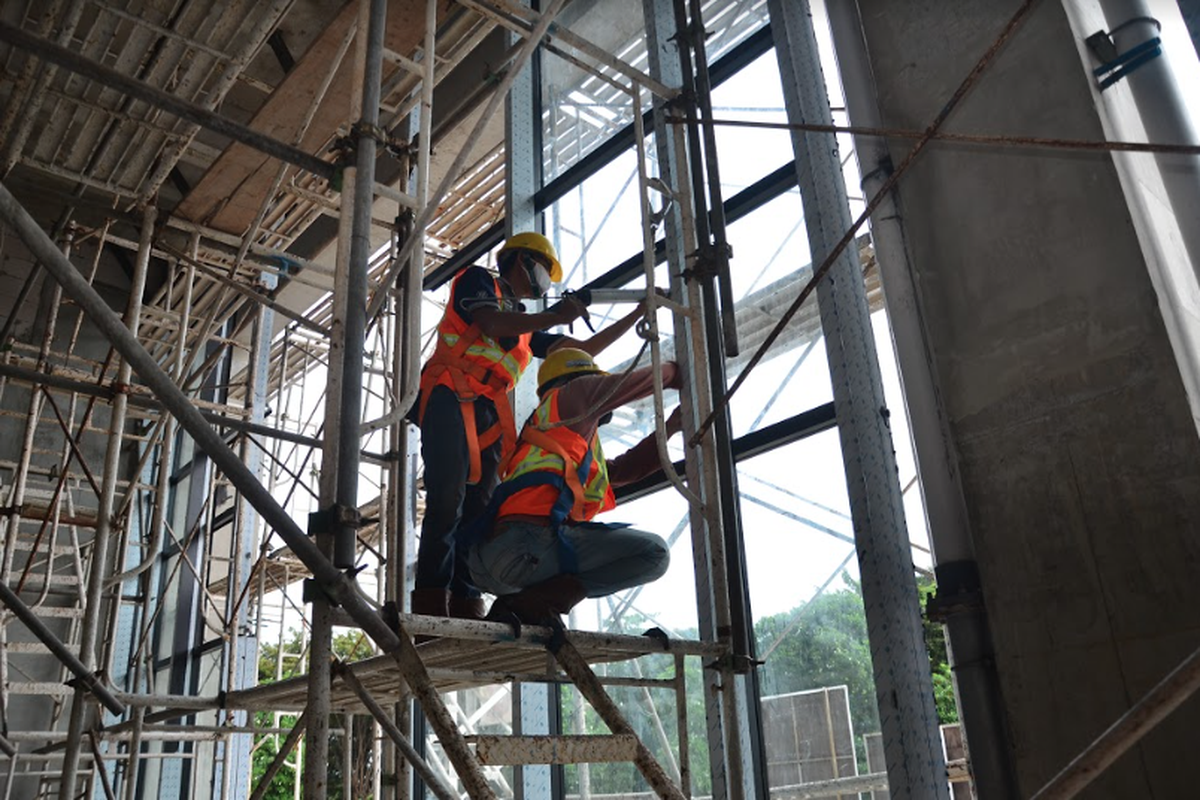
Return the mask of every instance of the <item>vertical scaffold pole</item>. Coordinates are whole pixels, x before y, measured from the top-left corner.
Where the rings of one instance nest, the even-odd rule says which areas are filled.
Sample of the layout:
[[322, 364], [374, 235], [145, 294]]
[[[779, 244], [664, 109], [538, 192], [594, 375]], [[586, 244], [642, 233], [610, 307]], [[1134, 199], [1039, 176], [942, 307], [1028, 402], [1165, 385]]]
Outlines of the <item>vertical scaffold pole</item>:
[[[732, 626], [726, 544], [722, 531], [722, 494], [715, 437], [709, 436], [687, 454], [687, 483], [701, 499], [701, 506], [690, 511], [700, 638], [708, 641], [728, 640]], [[663, 220], [672, 299], [698, 312], [706, 306], [699, 282], [682, 280], [688, 257], [698, 246], [694, 206], [691, 200], [687, 141], [682, 127], [666, 125], [664, 105], [656, 102], [653, 116], [660, 178], [674, 193], [674, 202]], [[745, 705], [737, 703], [737, 684], [731, 662], [724, 662], [704, 671], [704, 693], [709, 754], [714, 800], [739, 799], [750, 793], [743, 764], [745, 722]], [[709, 364], [723, 370], [720, 332], [707, 330], [708, 318], [676, 316], [676, 358], [683, 367], [687, 389], [679, 394], [684, 412], [684, 432], [690, 441], [698, 423], [712, 410], [713, 389]], [[682, 87], [683, 71], [676, 34], [676, 18], [673, 0], [647, 0], [644, 4], [651, 76], [670, 87]]]
[[[318, 544], [340, 569], [353, 568], [356, 557], [360, 437], [362, 412], [362, 379], [366, 324], [367, 280], [374, 177], [386, 0], [360, 0], [356, 77], [360, 74], [355, 168], [344, 171], [343, 191], [354, 200], [349, 225], [343, 212], [339, 233], [339, 253], [330, 348], [325, 434], [320, 493], [322, 511], [332, 511], [332, 536], [318, 533]], [[331, 604], [317, 593], [313, 597], [313, 623], [309, 678], [309, 725], [306, 733], [305, 798], [323, 800], [327, 795], [327, 777], [332, 639]]]
[[[505, 107], [505, 193], [507, 237], [519, 232], [541, 230], [533, 196], [541, 185], [541, 116], [539, 110], [540, 87], [538, 81], [540, 66], [539, 52], [535, 50], [527, 62], [513, 78]], [[552, 699], [558, 696], [558, 687], [543, 683], [513, 684], [512, 699], [512, 731], [518, 735], [552, 735]], [[543, 764], [521, 764], [513, 767], [514, 791], [517, 797], [529, 800], [540, 800], [551, 797], [551, 766]], [[514, 417], [522, 421], [536, 404], [533, 376], [531, 369], [514, 387]], [[518, 40], [516, 34], [509, 33], [507, 42], [513, 46]], [[520, 0], [520, 6], [532, 7], [530, 0]], [[547, 230], [546, 234], [553, 240], [555, 232]]]
[[[132, 373], [130, 364], [122, 358], [118, 370], [115, 393], [109, 423], [109, 435], [101, 482], [101, 495], [99, 499], [81, 631], [80, 658], [89, 669], [95, 668], [103, 592], [108, 564], [115, 495], [120, 474], [120, 460], [127, 405], [127, 395], [124, 389], [130, 382]], [[135, 338], [140, 322], [143, 296], [157, 211], [153, 205], [148, 205], [144, 211], [138, 251], [124, 321], [126, 327]], [[86, 692], [77, 688], [72, 703], [60, 790], [60, 800], [74, 799], [80, 759], [86, 707]]]

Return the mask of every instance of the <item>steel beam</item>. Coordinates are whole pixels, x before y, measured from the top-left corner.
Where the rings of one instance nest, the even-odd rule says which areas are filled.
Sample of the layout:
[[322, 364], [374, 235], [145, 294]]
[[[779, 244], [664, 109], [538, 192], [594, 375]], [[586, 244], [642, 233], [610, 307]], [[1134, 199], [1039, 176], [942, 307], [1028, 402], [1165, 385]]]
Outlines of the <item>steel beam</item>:
[[[858, 550], [864, 600], [891, 798], [948, 798], [945, 768], [901, 491], [866, 294], [856, 254], [843, 246], [817, 291], [838, 424], [847, 487]], [[852, 224], [836, 138], [833, 134], [793, 131], [792, 141], [813, 264], [830, 260]], [[767, 0], [789, 122], [833, 122], [808, 2]]]

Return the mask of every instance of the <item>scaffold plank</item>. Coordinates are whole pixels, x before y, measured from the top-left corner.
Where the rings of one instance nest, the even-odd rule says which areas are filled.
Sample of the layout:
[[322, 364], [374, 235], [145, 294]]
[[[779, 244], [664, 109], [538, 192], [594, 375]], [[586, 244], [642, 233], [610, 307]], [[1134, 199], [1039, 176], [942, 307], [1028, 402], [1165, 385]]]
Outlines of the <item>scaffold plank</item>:
[[468, 742], [474, 742], [476, 746], [476, 755], [482, 765], [565, 764], [633, 761], [637, 751], [637, 737], [632, 734], [615, 734], [611, 735], [572, 735], [502, 736], [482, 735], [466, 737]]

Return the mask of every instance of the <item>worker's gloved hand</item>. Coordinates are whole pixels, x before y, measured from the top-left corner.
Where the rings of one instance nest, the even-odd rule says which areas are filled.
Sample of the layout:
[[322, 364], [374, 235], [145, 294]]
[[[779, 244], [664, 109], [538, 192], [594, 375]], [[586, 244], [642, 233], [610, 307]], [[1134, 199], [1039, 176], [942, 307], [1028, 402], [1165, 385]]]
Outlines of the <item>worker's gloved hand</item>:
[[591, 296], [589, 290], [581, 290], [577, 292], [570, 291], [564, 292], [562, 299], [547, 310], [557, 316], [561, 324], [570, 324], [576, 319], [583, 318], [591, 328], [588, 317], [587, 304]]

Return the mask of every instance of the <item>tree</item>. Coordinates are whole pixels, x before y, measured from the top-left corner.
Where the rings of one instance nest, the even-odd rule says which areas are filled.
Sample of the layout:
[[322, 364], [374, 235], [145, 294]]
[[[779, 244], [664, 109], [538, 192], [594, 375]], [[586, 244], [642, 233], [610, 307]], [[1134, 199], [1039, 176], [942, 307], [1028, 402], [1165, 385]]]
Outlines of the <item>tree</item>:
[[958, 722], [958, 711], [952, 676], [949, 664], [944, 627], [939, 623], [930, 620], [926, 614], [926, 607], [929, 600], [936, 592], [936, 583], [931, 577], [921, 576], [918, 580], [918, 584], [926, 648], [929, 653], [935, 700], [939, 721], [942, 725]]
[[[371, 800], [374, 725], [372, 718], [360, 715], [332, 715], [331, 724], [344, 730], [347, 723], [353, 726], [353, 742], [352, 757], [353, 771], [351, 793], [355, 800]], [[280, 645], [266, 643], [259, 648], [259, 684], [276, 682], [277, 665], [281, 664], [278, 679], [289, 679], [302, 673], [304, 646], [302, 632], [290, 630], [283, 643], [283, 660], [279, 661]], [[329, 800], [342, 800], [344, 791], [343, 769], [345, 737], [334, 736], [330, 738], [327, 769], [328, 793]], [[256, 786], [277, 754], [284, 737], [277, 734], [256, 735], [252, 769], [252, 786]], [[333, 651], [335, 656], [345, 661], [359, 660], [371, 654], [371, 644], [361, 632], [349, 631], [333, 638]], [[267, 800], [291, 800], [294, 796], [296, 775], [294, 770], [285, 767], [274, 777], [265, 796]], [[255, 714], [256, 727], [274, 727], [275, 718], [271, 712], [260, 711]], [[286, 728], [295, 724], [297, 716], [284, 714], [279, 717], [279, 726]], [[297, 747], [303, 748], [303, 741]]]
[[755, 626], [759, 657], [766, 660], [761, 672], [763, 695], [783, 694], [844, 684], [848, 687], [851, 719], [856, 733], [879, 730], [878, 711], [874, 691], [872, 665], [861, 588], [844, 570], [842, 588], [821, 594], [806, 604], [791, 611], [761, 619]]

